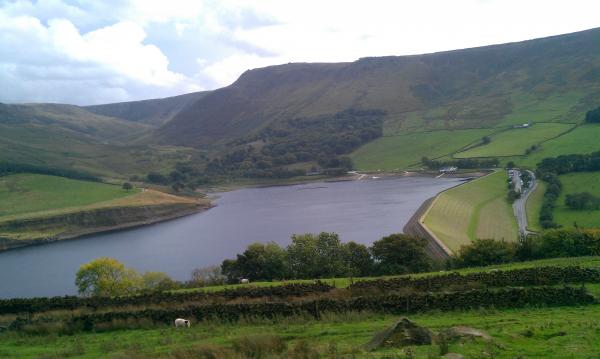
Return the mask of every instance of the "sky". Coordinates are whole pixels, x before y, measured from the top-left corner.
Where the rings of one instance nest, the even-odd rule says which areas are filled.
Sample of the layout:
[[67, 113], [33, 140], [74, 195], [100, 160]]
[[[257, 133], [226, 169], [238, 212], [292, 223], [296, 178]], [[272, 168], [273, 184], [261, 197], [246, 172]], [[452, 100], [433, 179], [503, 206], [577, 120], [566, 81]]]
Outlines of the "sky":
[[593, 0], [364, 0], [120, 0], [0, 0], [0, 103], [54, 102], [86, 105], [164, 97], [227, 86], [248, 69], [292, 62], [347, 62], [370, 56], [408, 55], [518, 41], [600, 27], [600, 2]]

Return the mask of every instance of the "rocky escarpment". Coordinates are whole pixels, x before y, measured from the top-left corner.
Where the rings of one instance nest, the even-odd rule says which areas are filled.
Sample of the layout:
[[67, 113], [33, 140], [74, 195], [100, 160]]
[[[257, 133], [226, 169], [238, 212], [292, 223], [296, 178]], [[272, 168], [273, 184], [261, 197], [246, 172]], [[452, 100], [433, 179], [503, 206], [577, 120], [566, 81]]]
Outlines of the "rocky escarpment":
[[0, 251], [14, 248], [72, 238], [94, 233], [109, 231], [155, 223], [184, 216], [189, 214], [196, 213], [209, 208], [209, 204], [191, 203], [171, 203], [165, 204], [138, 206], [128, 206], [101, 208], [63, 214], [6, 221], [0, 223]]

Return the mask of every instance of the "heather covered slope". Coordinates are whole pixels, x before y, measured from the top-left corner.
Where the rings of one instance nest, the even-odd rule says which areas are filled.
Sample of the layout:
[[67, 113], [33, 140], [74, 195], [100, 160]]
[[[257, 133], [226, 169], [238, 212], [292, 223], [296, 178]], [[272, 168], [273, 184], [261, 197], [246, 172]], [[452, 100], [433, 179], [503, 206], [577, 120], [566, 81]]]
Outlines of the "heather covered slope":
[[148, 125], [159, 126], [167, 122], [183, 109], [190, 104], [205, 96], [208, 92], [195, 92], [187, 94], [165, 98], [126, 102], [87, 106], [82, 107], [88, 111], [100, 115], [118, 118]]
[[[522, 42], [414, 56], [364, 58], [351, 63], [317, 64], [298, 63], [275, 66], [247, 71], [232, 85], [212, 92], [185, 108], [155, 133], [160, 143], [210, 148], [256, 132], [274, 122], [300, 117], [312, 117], [335, 113], [349, 108], [385, 111], [384, 136], [443, 129], [491, 128], [531, 121], [546, 121], [575, 122], [593, 104], [600, 89], [600, 28], [582, 32]], [[558, 100], [562, 106], [555, 106]]]
[[136, 143], [151, 131], [151, 126], [126, 120], [98, 115], [87, 111], [82, 107], [60, 104], [36, 104], [14, 105], [0, 104], [0, 162], [27, 164], [46, 167], [73, 169], [108, 177], [121, 177], [136, 174], [144, 175], [149, 172], [171, 167], [176, 162], [190, 157], [194, 151], [181, 148], [150, 146]]

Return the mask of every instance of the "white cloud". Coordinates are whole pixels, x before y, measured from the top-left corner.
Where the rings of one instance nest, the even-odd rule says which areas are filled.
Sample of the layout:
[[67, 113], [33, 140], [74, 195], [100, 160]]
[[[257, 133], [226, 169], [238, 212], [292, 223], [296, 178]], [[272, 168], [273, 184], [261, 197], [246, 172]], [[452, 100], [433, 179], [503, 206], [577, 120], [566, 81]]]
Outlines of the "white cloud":
[[[142, 26], [132, 22], [121, 22], [83, 34], [67, 19], [51, 19], [46, 26], [36, 18], [28, 16], [8, 17], [0, 11], [0, 71], [4, 72], [3, 80], [4, 88], [0, 93], [2, 101], [12, 102], [37, 100], [82, 103], [132, 99], [138, 96], [176, 94], [198, 88], [197, 84], [191, 83], [186, 76], [169, 70], [169, 60], [156, 45], [144, 44], [146, 33]], [[29, 91], [36, 92], [49, 91], [46, 93], [39, 93], [22, 96]], [[110, 94], [114, 94], [116, 98], [110, 98]], [[83, 92], [81, 87], [87, 87]]]
[[514, 41], [576, 31], [599, 26], [600, 3], [586, 0], [531, 0], [527, 1], [513, 0], [369, 0], [305, 0], [301, 1], [261, 0], [110, 0], [104, 1], [30, 0], [0, 1], [0, 101], [57, 101], [75, 103], [103, 102], [172, 95], [202, 88], [214, 88], [230, 84], [246, 69], [290, 62], [327, 62], [352, 61], [365, 56], [399, 55], [423, 53]]
[[[243, 71], [279, 63], [283, 62], [281, 58], [273, 58], [263, 57], [253, 54], [234, 54], [219, 61], [206, 66], [202, 70], [202, 74], [206, 75], [215, 82], [224, 86], [228, 85], [235, 81]], [[203, 63], [202, 59], [198, 59], [199, 63]]]

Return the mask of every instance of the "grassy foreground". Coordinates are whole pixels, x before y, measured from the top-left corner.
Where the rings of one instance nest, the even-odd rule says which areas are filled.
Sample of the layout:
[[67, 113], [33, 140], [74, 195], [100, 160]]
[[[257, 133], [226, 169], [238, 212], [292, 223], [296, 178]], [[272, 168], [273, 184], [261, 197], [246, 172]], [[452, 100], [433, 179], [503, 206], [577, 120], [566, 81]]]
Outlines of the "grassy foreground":
[[[398, 320], [398, 316], [365, 312], [352, 312], [342, 315], [324, 313], [320, 320], [308, 316], [268, 319], [248, 319], [233, 323], [211, 320], [192, 323], [192, 328], [178, 330], [170, 326], [138, 323], [133, 327], [128, 323], [113, 323], [114, 329], [106, 332], [81, 332], [71, 335], [43, 334], [30, 334], [23, 332], [0, 332], [0, 357], [16, 358], [199, 358], [439, 358], [442, 346], [436, 344], [403, 348], [383, 348], [373, 352], [364, 351], [363, 346], [375, 333], [384, 329]], [[492, 341], [470, 340], [449, 344], [447, 350], [461, 354], [469, 358], [593, 358], [600, 349], [600, 304], [548, 308], [496, 309], [476, 309], [460, 311], [437, 311], [409, 315], [410, 319], [436, 333], [451, 326], [467, 326], [483, 330], [492, 336]], [[583, 267], [600, 267], [600, 257], [582, 257], [544, 260], [461, 270], [462, 273], [545, 266], [579, 265]], [[599, 285], [585, 285], [596, 296], [600, 294]], [[420, 274], [426, 276], [440, 274], [435, 272]], [[222, 289], [212, 286], [211, 290]], [[68, 317], [68, 310], [62, 314]], [[336, 278], [336, 284], [342, 283]]]
[[[241, 323], [196, 323], [188, 330], [177, 330], [169, 328], [126, 330], [103, 333], [80, 334], [73, 336], [30, 336], [10, 333], [0, 334], [0, 357], [41, 358], [132, 358], [155, 357], [189, 358], [204, 357], [197, 353], [212, 353], [218, 358], [234, 357], [232, 347], [243, 347], [244, 341], [257, 342], [262, 338], [267, 344], [279, 338], [287, 349], [282, 349], [278, 357], [312, 358], [317, 357], [369, 357], [376, 358], [393, 357], [406, 358], [405, 350], [393, 348], [382, 349], [372, 353], [364, 351], [361, 346], [370, 340], [374, 333], [384, 329], [395, 321], [398, 317], [363, 313], [341, 317], [331, 316], [320, 321], [298, 318], [288, 321]], [[411, 320], [434, 331], [453, 326], [464, 325], [484, 330], [495, 339], [491, 342], [479, 340], [450, 344], [448, 351], [461, 353], [468, 358], [595, 358], [600, 348], [600, 304], [582, 307], [506, 310], [477, 310], [454, 312], [419, 314], [411, 316]], [[411, 346], [416, 358], [439, 358], [440, 349], [438, 345]]]
[[468, 244], [476, 238], [489, 238], [511, 240], [517, 240], [517, 225], [510, 205], [506, 199], [507, 187], [506, 183], [507, 177], [505, 171], [498, 171], [441, 193], [433, 203], [424, 220], [426, 226], [453, 251], [459, 250], [460, 246]]

